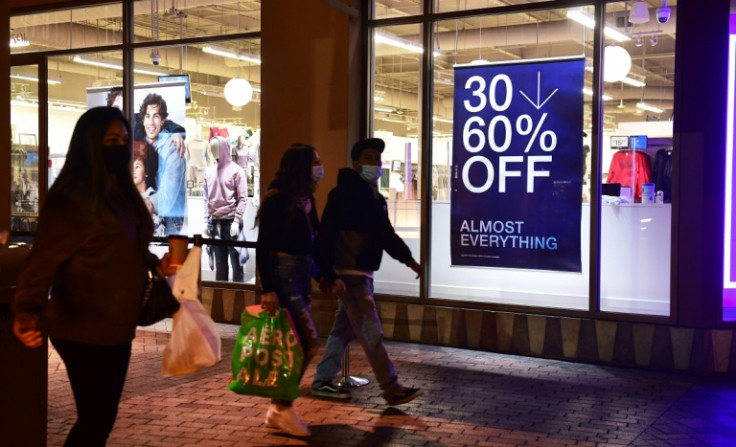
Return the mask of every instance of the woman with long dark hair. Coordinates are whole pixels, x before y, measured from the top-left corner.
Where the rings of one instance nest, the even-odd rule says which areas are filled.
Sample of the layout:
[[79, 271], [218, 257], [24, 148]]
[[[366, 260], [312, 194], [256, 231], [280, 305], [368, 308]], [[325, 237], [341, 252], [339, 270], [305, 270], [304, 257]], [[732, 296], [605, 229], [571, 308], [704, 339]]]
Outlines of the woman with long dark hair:
[[[286, 150], [280, 161], [280, 166], [266, 193], [258, 213], [256, 221], [259, 226], [256, 257], [261, 280], [262, 293], [261, 300], [263, 308], [273, 314], [279, 306], [289, 311], [304, 352], [304, 358], [300, 379], [309, 363], [316, 353], [319, 345], [318, 336], [311, 315], [311, 306], [312, 242], [318, 225], [318, 221], [313, 193], [324, 172], [317, 153], [311, 145], [295, 144]], [[266, 425], [294, 436], [308, 436], [310, 432], [306, 424], [299, 419], [293, 410], [293, 401], [272, 400], [266, 419]]]
[[[126, 375], [146, 281], [147, 268], [158, 261], [148, 250], [153, 230], [151, 216], [132, 179], [131, 165], [130, 125], [119, 109], [111, 107], [96, 107], [85, 112], [78, 121], [72, 135], [64, 167], [48, 193], [42, 208], [33, 246], [19, 276], [15, 293], [13, 331], [20, 341], [32, 349], [42, 346], [41, 330], [45, 331], [65, 364], [77, 407], [78, 418], [68, 436], [64, 446], [104, 446], [114, 424]], [[167, 254], [157, 265], [160, 274], [171, 273]]]

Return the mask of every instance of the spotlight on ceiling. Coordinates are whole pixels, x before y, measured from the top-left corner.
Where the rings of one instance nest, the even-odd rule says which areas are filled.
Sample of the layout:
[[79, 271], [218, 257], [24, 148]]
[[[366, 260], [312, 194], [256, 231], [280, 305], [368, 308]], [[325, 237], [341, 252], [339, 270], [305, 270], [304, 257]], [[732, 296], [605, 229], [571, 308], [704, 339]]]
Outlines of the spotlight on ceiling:
[[651, 45], [652, 46], [656, 46], [658, 44], [658, 40], [657, 36], [651, 36], [649, 40]]
[[642, 47], [643, 45], [643, 40], [641, 36], [639, 36], [636, 41], [635, 44], [636, 47]]

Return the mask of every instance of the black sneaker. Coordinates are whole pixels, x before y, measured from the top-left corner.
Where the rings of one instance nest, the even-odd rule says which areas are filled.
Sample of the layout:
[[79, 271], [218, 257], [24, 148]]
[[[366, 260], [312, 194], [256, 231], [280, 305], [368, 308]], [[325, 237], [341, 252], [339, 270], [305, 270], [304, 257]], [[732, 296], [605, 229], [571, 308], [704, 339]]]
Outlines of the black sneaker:
[[312, 386], [311, 390], [311, 394], [315, 396], [320, 397], [334, 399], [349, 399], [351, 396], [350, 392], [346, 389], [339, 386], [335, 385], [330, 382], [324, 382]]
[[390, 406], [398, 405], [407, 403], [411, 401], [422, 394], [424, 392], [418, 388], [409, 388], [401, 387], [389, 394], [385, 394], [384, 397], [387, 402]]

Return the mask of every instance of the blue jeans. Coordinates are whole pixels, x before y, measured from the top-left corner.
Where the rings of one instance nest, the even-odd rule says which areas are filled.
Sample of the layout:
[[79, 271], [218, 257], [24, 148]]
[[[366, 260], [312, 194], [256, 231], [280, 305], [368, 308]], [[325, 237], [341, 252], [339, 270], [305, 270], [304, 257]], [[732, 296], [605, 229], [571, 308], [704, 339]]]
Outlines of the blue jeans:
[[380, 387], [387, 395], [399, 386], [394, 366], [389, 357], [383, 342], [383, 332], [373, 295], [374, 291], [372, 278], [360, 275], [340, 275], [347, 288], [347, 292], [339, 297], [338, 305], [333, 326], [327, 340], [323, 359], [317, 366], [313, 387], [317, 387], [322, 382], [330, 381], [336, 377], [342, 368], [342, 358], [348, 346], [350, 341], [357, 339], [362, 346]]
[[168, 216], [163, 218], [164, 222], [166, 235], [173, 235], [180, 234], [183, 226], [184, 217], [180, 217]]
[[[312, 301], [311, 294], [311, 274], [312, 260], [310, 256], [294, 256], [272, 255], [274, 270], [271, 274], [275, 285], [275, 291], [278, 297], [280, 307], [288, 310], [294, 324], [296, 332], [304, 352], [304, 357], [300, 374], [300, 380], [311, 360], [315, 355], [319, 347], [319, 338], [311, 314]], [[292, 401], [272, 400], [272, 402], [291, 407]]]

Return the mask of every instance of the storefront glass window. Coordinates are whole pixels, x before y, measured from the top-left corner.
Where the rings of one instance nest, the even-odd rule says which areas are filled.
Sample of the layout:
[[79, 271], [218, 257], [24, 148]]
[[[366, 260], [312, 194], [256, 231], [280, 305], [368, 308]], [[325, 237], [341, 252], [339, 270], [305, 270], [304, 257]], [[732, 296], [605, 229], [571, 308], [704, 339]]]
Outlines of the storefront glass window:
[[231, 0], [212, 2], [173, 2], [166, 0], [143, 0], [134, 2], [134, 19], [136, 28], [135, 41], [160, 41], [201, 37], [208, 36], [222, 36], [239, 33], [260, 31], [261, 13], [261, 2], [256, 0]]
[[584, 59], [591, 54], [593, 37], [567, 18], [568, 9], [559, 9], [530, 13], [474, 17], [438, 22], [435, 29], [432, 164], [431, 280], [429, 297], [442, 299], [584, 310], [588, 308], [590, 217], [585, 179], [585, 133], [590, 131], [591, 97], [583, 94], [583, 88], [590, 85], [591, 74], [584, 70]]
[[423, 9], [423, 0], [383, 0], [374, 3], [374, 17], [377, 19], [382, 19], [396, 17], [402, 17], [410, 15], [416, 15], [421, 13]]
[[[260, 40], [255, 39], [152, 49], [141, 49], [134, 52], [135, 61], [146, 61], [153, 51], [158, 51], [161, 61], [157, 68], [165, 70], [167, 74], [155, 76], [144, 73], [135, 73], [134, 104], [134, 134], [136, 153], [147, 177], [142, 176], [141, 193], [152, 202], [157, 237], [172, 234], [205, 234], [214, 239], [252, 241], [257, 239], [255, 220], [260, 193], [260, 64], [228, 57], [228, 53], [246, 52], [260, 58]], [[213, 245], [204, 246], [202, 279], [255, 284], [255, 250]], [[205, 211], [214, 191], [220, 191], [232, 182], [219, 179], [217, 173], [227, 163], [240, 169], [244, 183], [243, 189], [233, 189], [232, 194], [245, 205], [243, 227], [236, 237], [231, 236], [232, 215], [214, 217], [212, 211]], [[204, 51], [205, 47], [222, 49], [222, 55]], [[211, 147], [213, 139], [226, 147]], [[237, 90], [238, 83], [245, 85], [243, 90]], [[166, 117], [162, 112], [164, 101], [166, 105]]]
[[[153, 46], [133, 50], [133, 103], [128, 107], [134, 130], [134, 179], [140, 180], [141, 193], [150, 204], [157, 230], [155, 236], [203, 234], [211, 239], [253, 242], [258, 238], [254, 222], [260, 195], [260, 37], [260, 1], [238, 0], [208, 5], [160, 1], [134, 1], [134, 41], [182, 39], [215, 36], [212, 41], [165, 47]], [[78, 53], [48, 57], [49, 88], [48, 115], [49, 129], [48, 186], [52, 184], [62, 167], [75, 122], [87, 108], [102, 105], [123, 106], [123, 52], [131, 42], [123, 42], [122, 18], [123, 3], [12, 17], [14, 53], [71, 49], [81, 49]], [[14, 128], [12, 192], [19, 199], [14, 202], [13, 218], [17, 220], [14, 230], [34, 230], [38, 201], [38, 95], [36, 66], [17, 66], [12, 69], [13, 124]], [[230, 225], [205, 219], [205, 169], [216, 168], [221, 153], [210, 148], [210, 138], [222, 137], [223, 150], [244, 179], [242, 197], [245, 209], [241, 231], [232, 238]], [[226, 243], [203, 248], [202, 280], [255, 284], [255, 254], [253, 249], [228, 247]], [[223, 35], [254, 32], [254, 38], [222, 41]], [[92, 48], [106, 45], [121, 45], [123, 50], [91, 53]], [[153, 251], [163, 253], [167, 248], [154, 244]]]
[[[48, 114], [49, 156], [48, 186], [51, 187], [63, 166], [74, 127], [79, 117], [92, 105], [105, 105], [90, 103], [88, 93], [89, 89], [108, 83], [120, 83], [122, 68], [122, 51], [98, 53], [81, 53], [72, 55], [56, 56], [48, 58], [49, 100]], [[90, 62], [99, 62], [101, 65], [90, 65]], [[102, 65], [108, 63], [107, 67]]]
[[[600, 307], [602, 311], [668, 316], [670, 307], [672, 130], [676, 1], [670, 1], [668, 9], [657, 2], [642, 2], [634, 9], [629, 1], [605, 4], [603, 85], [603, 129], [593, 129], [593, 104], [594, 6], [499, 14], [475, 15], [430, 24], [433, 28], [433, 98], [432, 113], [432, 172], [418, 178], [432, 183], [429, 297], [477, 302], [589, 310], [591, 244], [596, 244], [600, 254]], [[374, 119], [402, 124], [412, 110], [403, 110], [398, 121], [394, 103], [381, 103], [383, 85], [399, 85], [403, 97], [421, 89], [406, 82], [407, 60], [388, 64], [377, 44], [375, 63]], [[463, 11], [534, 3], [529, 1], [485, 1], [463, 2], [434, 0], [433, 12]], [[601, 234], [591, 234], [591, 193], [601, 185]], [[421, 40], [404, 27], [394, 34], [403, 37], [405, 50]], [[598, 159], [602, 167], [599, 178], [592, 177], [592, 159]], [[599, 147], [591, 149], [593, 130], [603, 132]], [[637, 163], [625, 163], [626, 156], [636, 157]]]
[[[383, 166], [382, 175], [379, 181], [379, 191], [387, 198], [389, 217], [397, 232], [411, 249], [415, 258], [419, 260], [420, 206], [421, 153], [419, 136], [420, 128], [420, 105], [418, 87], [421, 81], [420, 68], [422, 54], [420, 27], [416, 25], [377, 28], [374, 33], [375, 53], [375, 74], [373, 92], [373, 135], [386, 141], [386, 148], [382, 154]], [[375, 278], [376, 292], [412, 296], [419, 296], [419, 284], [412, 270], [388, 256], [384, 256], [380, 269]]]
[[488, 8], [493, 7], [503, 7], [513, 5], [519, 5], [540, 2], [551, 1], [549, 0], [461, 0], [435, 0], [435, 12], [444, 12], [464, 10]]
[[15, 231], [36, 231], [39, 207], [39, 153], [38, 149], [39, 125], [38, 84], [39, 75], [37, 65], [11, 66], [11, 100], [10, 109], [12, 136], [11, 145], [11, 174], [10, 183], [11, 205], [11, 219], [10, 230]]
[[[600, 309], [606, 311], [665, 316], [670, 315], [670, 274], [671, 268], [673, 104], [676, 13], [677, 1], [670, 1], [668, 5], [672, 11], [670, 18], [664, 24], [654, 8], [650, 8], [648, 21], [643, 10], [634, 14], [634, 9], [629, 10], [629, 20], [622, 39], [606, 38], [604, 51], [604, 125], [601, 146], [602, 185], [601, 210], [601, 266]], [[625, 1], [606, 6], [607, 26], [613, 26], [627, 11]]]
[[57, 50], [97, 47], [122, 43], [122, 8], [120, 2], [112, 4], [14, 16], [10, 18], [11, 38], [11, 54], [52, 51]]

